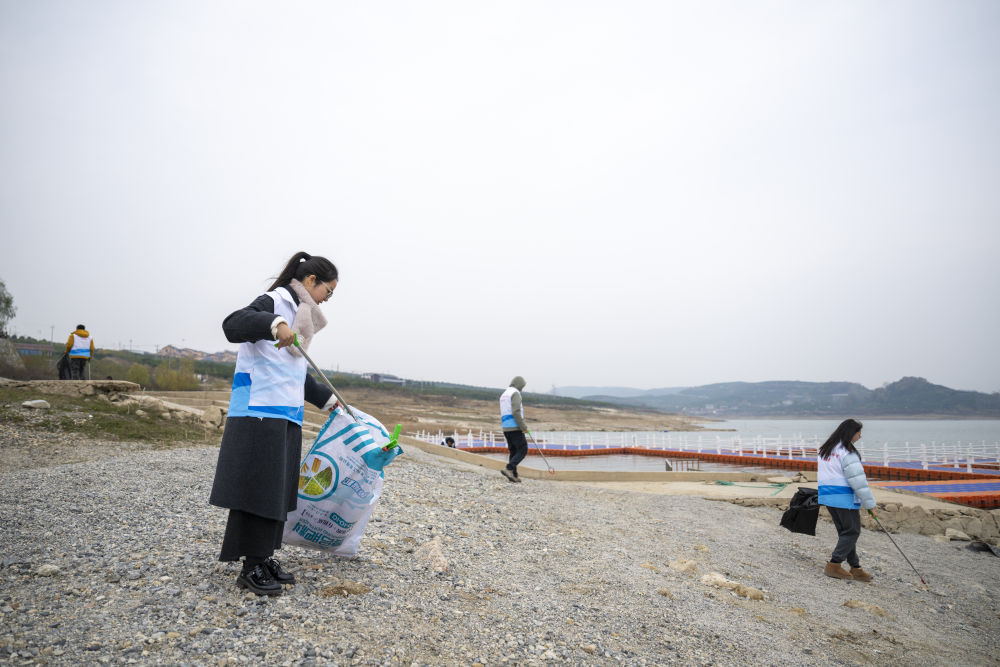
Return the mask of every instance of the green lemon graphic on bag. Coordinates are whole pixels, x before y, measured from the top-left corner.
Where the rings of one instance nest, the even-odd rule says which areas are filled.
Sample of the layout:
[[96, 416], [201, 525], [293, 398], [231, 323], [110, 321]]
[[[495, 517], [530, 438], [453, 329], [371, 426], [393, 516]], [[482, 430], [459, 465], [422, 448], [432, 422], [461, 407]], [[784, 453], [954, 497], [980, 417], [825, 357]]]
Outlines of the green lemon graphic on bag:
[[335, 490], [339, 480], [339, 471], [337, 465], [328, 455], [321, 453], [311, 453], [305, 458], [300, 468], [299, 485], [299, 491], [298, 496], [307, 500], [320, 500], [330, 495]]

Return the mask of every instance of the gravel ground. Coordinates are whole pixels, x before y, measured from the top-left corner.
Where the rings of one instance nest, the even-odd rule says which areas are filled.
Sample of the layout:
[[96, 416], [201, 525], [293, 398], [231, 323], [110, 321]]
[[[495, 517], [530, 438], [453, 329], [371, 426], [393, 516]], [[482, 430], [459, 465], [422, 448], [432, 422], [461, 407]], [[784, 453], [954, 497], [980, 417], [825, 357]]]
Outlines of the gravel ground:
[[[0, 425], [0, 660], [15, 664], [342, 664], [803, 664], [997, 664], [1000, 646], [1000, 558], [910, 534], [893, 536], [932, 586], [927, 592], [885, 536], [865, 530], [859, 544], [864, 565], [875, 578], [871, 584], [833, 580], [820, 574], [836, 535], [829, 522], [819, 522], [818, 537], [794, 535], [777, 526], [778, 512], [686, 497], [606, 490], [576, 484], [529, 480], [513, 485], [491, 470], [440, 459], [411, 447], [386, 471], [385, 491], [355, 559], [338, 559], [295, 547], [282, 548], [277, 557], [300, 581], [278, 598], [259, 598], [234, 586], [238, 565], [216, 562], [226, 513], [207, 504], [218, 448], [136, 449], [112, 442], [73, 442], [74, 463], [44, 456], [46, 436]], [[763, 592], [759, 602], [700, 581], [710, 571]], [[421, 558], [421, 546], [438, 538], [448, 569], [438, 573]], [[670, 567], [678, 558], [694, 561], [696, 573]]]

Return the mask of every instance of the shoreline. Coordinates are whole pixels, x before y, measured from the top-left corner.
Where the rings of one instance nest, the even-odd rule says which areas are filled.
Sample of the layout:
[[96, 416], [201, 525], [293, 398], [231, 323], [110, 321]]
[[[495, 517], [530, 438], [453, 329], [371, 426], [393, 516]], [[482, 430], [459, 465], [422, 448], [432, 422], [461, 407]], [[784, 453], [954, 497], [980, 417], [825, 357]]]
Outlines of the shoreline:
[[[692, 495], [707, 499], [750, 498], [772, 498], [786, 502], [795, 494], [799, 484], [816, 484], [816, 471], [789, 471], [783, 473], [693, 471], [680, 472], [654, 471], [562, 470], [550, 475], [544, 470], [521, 465], [517, 467], [524, 478], [556, 483], [578, 483], [637, 492], [664, 495]], [[921, 507], [925, 509], [985, 511], [911, 492], [885, 488], [871, 487], [879, 504], [895, 504], [904, 508]], [[401, 443], [437, 457], [497, 471], [504, 467], [504, 462], [474, 453], [424, 442], [410, 437], [402, 437]], [[758, 484], [735, 487], [714, 484], [715, 481]], [[779, 480], [788, 485], [776, 493], [773, 484]], [[739, 493], [733, 493], [732, 488], [742, 489]]]

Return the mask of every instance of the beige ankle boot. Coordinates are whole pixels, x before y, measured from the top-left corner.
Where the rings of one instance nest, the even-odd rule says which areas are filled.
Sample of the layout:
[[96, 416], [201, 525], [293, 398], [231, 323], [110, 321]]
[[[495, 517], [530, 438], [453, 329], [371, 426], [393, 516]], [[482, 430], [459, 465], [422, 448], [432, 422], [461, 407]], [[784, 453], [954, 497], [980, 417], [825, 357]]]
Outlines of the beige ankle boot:
[[850, 574], [853, 579], [858, 581], [869, 582], [871, 581], [871, 575], [865, 571], [860, 567], [850, 567]]
[[840, 563], [836, 563], [828, 562], [825, 567], [824, 571], [824, 575], [834, 578], [846, 580], [853, 580], [852, 576], [848, 571], [844, 569]]

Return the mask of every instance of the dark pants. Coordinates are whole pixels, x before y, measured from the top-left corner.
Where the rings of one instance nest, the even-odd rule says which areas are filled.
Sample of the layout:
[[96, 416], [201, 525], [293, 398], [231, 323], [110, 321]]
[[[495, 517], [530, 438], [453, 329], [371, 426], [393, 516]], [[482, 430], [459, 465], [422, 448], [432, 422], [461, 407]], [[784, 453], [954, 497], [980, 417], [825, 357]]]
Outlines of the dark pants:
[[284, 525], [284, 521], [270, 519], [239, 510], [230, 510], [219, 559], [221, 561], [238, 561], [242, 556], [257, 563], [272, 556], [275, 550], [281, 547]]
[[830, 559], [831, 563], [840, 563], [846, 560], [851, 567], [860, 567], [860, 562], [856, 550], [856, 544], [861, 531], [861, 524], [860, 511], [856, 509], [848, 509], [833, 507], [827, 507], [838, 533], [838, 541]]
[[70, 372], [70, 376], [72, 380], [80, 380], [85, 379], [84, 372], [88, 359], [84, 358], [69, 358]]
[[526, 438], [524, 432], [519, 431], [504, 431], [504, 435], [509, 451], [509, 460], [506, 468], [517, 475], [517, 466], [526, 456], [528, 447]]

